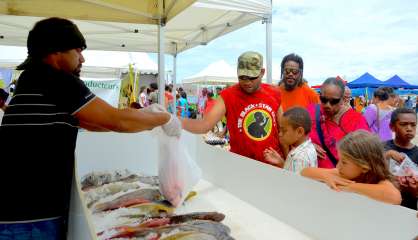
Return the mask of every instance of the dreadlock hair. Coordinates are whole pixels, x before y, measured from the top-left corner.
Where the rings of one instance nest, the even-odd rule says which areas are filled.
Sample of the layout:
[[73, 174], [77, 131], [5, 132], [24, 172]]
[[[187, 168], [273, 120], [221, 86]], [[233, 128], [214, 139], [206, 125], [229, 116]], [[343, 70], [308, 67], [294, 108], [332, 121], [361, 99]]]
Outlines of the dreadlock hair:
[[296, 85], [300, 86], [304, 83], [303, 78], [303, 59], [298, 55], [294, 53], [292, 53], [287, 55], [282, 59], [281, 66], [281, 80], [279, 84], [282, 83], [284, 75], [284, 67], [286, 62], [291, 61], [298, 63], [300, 72], [300, 79], [296, 80], [298, 81], [298, 84]]

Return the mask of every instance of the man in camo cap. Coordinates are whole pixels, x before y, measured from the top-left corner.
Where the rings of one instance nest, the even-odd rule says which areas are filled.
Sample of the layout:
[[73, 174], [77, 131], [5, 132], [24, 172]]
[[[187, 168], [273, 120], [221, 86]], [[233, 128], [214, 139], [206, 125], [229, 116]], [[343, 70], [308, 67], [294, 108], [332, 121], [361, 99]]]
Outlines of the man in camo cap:
[[278, 89], [267, 84], [261, 83], [262, 78], [265, 72], [263, 65], [263, 58], [261, 54], [253, 51], [248, 51], [239, 56], [237, 66], [238, 83], [222, 91], [211, 110], [201, 119], [197, 120], [193, 119], [182, 119], [183, 128], [193, 133], [201, 134], [206, 133], [213, 128], [218, 121], [225, 115], [227, 119], [227, 127], [230, 133], [230, 151], [262, 162], [266, 162], [263, 155], [264, 150], [270, 148], [280, 151], [279, 146], [278, 123], [277, 118], [281, 100]]

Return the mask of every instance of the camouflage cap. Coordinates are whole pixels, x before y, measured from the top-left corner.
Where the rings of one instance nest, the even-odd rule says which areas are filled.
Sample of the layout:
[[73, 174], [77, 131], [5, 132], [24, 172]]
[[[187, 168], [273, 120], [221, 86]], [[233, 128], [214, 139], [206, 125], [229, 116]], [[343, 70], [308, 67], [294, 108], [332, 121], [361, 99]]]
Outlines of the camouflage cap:
[[238, 59], [238, 66], [237, 71], [238, 77], [242, 76], [255, 77], [259, 76], [262, 68], [263, 68], [263, 56], [257, 52], [249, 51], [240, 55]]

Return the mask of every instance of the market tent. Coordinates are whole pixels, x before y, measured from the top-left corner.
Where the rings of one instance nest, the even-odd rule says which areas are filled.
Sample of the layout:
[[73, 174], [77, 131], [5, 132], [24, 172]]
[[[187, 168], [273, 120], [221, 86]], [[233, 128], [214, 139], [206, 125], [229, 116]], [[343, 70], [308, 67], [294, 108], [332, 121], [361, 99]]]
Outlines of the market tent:
[[412, 85], [407, 82], [401, 78], [397, 75], [395, 75], [382, 83], [386, 84], [385, 85], [385, 86], [389, 86], [395, 88], [416, 89], [418, 88], [418, 86]]
[[223, 60], [220, 60], [209, 65], [204, 69], [198, 73], [192, 76], [183, 79], [182, 83], [183, 85], [188, 84], [198, 84], [209, 85], [226, 84], [230, 84], [237, 83], [237, 76], [236, 69]]
[[[253, 0], [244, 2], [237, 0], [201, 0], [197, 1], [187, 0], [145, 0], [141, 1], [129, 0], [124, 1], [110, 0], [29, 0], [25, 1], [3, 0], [0, 4], [0, 15], [0, 23], [2, 31], [0, 38], [0, 45], [25, 46], [27, 34], [35, 22], [43, 17], [58, 16], [73, 19], [86, 38], [89, 49], [126, 51], [135, 52], [159, 52], [159, 72], [165, 73], [164, 52], [174, 55], [174, 66], [176, 66], [176, 57], [178, 53], [193, 47], [205, 44], [218, 37], [256, 21], [263, 20], [266, 24], [267, 68], [271, 70], [271, 0]], [[165, 85], [164, 74], [159, 74], [159, 86]], [[159, 101], [163, 103], [164, 99], [161, 94]], [[174, 83], [176, 74], [176, 67], [174, 67]]]
[[383, 81], [379, 80], [372, 75], [367, 72], [358, 78], [348, 83], [347, 84], [348, 87], [352, 88], [356, 88], [375, 87], [379, 87], [383, 85]]
[[[82, 72], [82, 76], [88, 75], [92, 77], [99, 77], [103, 78], [110, 77], [119, 77], [121, 71], [127, 70], [129, 64], [133, 64], [133, 67], [144, 74], [158, 74], [158, 65], [145, 53], [134, 53], [124, 52], [87, 50], [83, 52], [86, 61], [83, 65]], [[18, 65], [23, 62], [27, 54], [25, 48], [19, 47], [8, 47], [0, 46], [0, 52], [3, 52], [0, 56], [0, 68], [13, 69]], [[9, 51], [4, 51], [6, 47]]]
[[[19, 1], [6, 0], [0, 2], [0, 14], [10, 14], [8, 15], [0, 15], [0, 22], [1, 30], [0, 45], [26, 46], [26, 39], [28, 32], [36, 21], [49, 16], [59, 16], [74, 19], [87, 40], [88, 50], [106, 50], [140, 52], [158, 52], [158, 15], [153, 6], [144, 7], [146, 3], [159, 1], [144, 0], [140, 1], [96, 1], [61, 0], [49, 1], [45, 0]], [[165, 0], [166, 12], [162, 17], [165, 22], [165, 39], [164, 43], [165, 53], [176, 54], [199, 45], [204, 45], [216, 38], [266, 17], [271, 13], [271, 2], [267, 0], [254, 0], [243, 3], [237, 0], [221, 1], [217, 0], [181, 1]], [[194, 2], [192, 6], [184, 8]], [[149, 12], [143, 12], [148, 8]], [[170, 4], [174, 6], [169, 9]]]

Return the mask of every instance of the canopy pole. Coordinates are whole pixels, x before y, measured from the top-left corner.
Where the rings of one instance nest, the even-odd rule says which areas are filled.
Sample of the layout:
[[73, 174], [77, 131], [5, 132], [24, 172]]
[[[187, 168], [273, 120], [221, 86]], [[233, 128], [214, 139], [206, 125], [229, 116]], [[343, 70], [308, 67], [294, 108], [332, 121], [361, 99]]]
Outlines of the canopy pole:
[[[176, 107], [177, 103], [176, 98], [176, 92], [177, 84], [176, 80], [177, 80], [176, 76], [177, 68], [177, 53], [175, 53], [174, 55], [173, 53], [173, 66], [172, 81], [173, 87], [172, 91], [173, 99], [173, 114], [176, 115]], [[175, 44], [176, 48], [177, 48], [177, 43], [176, 46]], [[177, 50], [175, 51], [177, 52]]]
[[270, 14], [269, 16], [264, 19], [264, 21], [266, 24], [266, 64], [267, 78], [267, 82], [268, 84], [272, 84], [272, 39], [272, 15]]
[[165, 57], [164, 53], [165, 49], [164, 50], [165, 35], [164, 37], [165, 31], [165, 24], [161, 19], [158, 25], [158, 103], [164, 106], [165, 106], [165, 100], [164, 96], [165, 86]]

